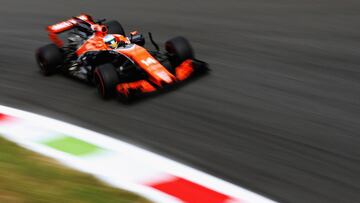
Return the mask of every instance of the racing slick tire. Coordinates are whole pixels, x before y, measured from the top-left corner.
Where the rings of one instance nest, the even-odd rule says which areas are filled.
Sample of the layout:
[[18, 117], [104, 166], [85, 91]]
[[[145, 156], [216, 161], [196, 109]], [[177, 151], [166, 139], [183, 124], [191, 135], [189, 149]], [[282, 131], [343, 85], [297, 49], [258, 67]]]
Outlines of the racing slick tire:
[[108, 29], [108, 33], [111, 34], [119, 34], [125, 36], [126, 36], [126, 34], [122, 26], [118, 21], [112, 20], [105, 23], [105, 25], [106, 25]]
[[48, 76], [54, 74], [57, 70], [57, 69], [63, 62], [64, 58], [63, 54], [60, 49], [54, 44], [49, 44], [39, 48], [36, 53], [36, 60], [41, 71], [43, 75]]
[[104, 64], [97, 67], [94, 72], [94, 78], [95, 84], [101, 97], [104, 99], [108, 99], [115, 95], [116, 90], [116, 86], [119, 82], [119, 78], [114, 66], [111, 64]]
[[186, 38], [179, 36], [168, 40], [165, 44], [165, 48], [168, 53], [170, 53], [171, 57], [171, 61], [175, 67], [179, 65], [184, 61], [188, 59], [193, 59], [194, 57], [194, 53], [192, 48], [189, 42]]

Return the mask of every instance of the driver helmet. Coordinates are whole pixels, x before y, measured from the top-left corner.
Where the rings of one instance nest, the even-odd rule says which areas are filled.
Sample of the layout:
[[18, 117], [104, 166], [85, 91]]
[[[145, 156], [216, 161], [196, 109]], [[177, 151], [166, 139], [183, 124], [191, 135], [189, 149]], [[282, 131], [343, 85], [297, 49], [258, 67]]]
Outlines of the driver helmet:
[[104, 38], [104, 43], [109, 47], [113, 49], [116, 49], [118, 47], [118, 43], [116, 39], [113, 35], [109, 34], [110, 35], [106, 35]]

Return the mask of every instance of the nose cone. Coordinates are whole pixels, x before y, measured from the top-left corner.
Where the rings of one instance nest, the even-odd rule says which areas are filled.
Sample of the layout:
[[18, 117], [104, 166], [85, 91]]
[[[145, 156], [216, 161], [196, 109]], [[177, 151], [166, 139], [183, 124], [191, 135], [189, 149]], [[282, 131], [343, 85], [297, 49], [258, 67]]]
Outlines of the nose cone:
[[173, 79], [169, 76], [167, 72], [163, 71], [160, 71], [155, 74], [165, 82], [168, 84], [172, 83], [173, 81]]

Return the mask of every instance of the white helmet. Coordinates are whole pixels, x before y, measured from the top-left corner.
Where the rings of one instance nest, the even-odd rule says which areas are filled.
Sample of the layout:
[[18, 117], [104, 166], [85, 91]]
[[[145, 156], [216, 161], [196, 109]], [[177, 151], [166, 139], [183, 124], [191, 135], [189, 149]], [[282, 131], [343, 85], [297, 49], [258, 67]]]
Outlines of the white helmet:
[[118, 47], [118, 43], [116, 39], [113, 35], [109, 34], [105, 36], [104, 39], [103, 38], [105, 44], [109, 47], [113, 49], [116, 49]]

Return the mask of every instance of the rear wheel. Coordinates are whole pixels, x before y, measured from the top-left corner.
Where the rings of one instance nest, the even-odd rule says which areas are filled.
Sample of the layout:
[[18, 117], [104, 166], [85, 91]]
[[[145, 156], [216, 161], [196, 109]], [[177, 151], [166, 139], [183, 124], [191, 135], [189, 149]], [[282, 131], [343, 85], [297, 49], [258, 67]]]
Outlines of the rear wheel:
[[179, 65], [184, 61], [188, 59], [193, 59], [194, 57], [193, 49], [192, 48], [190, 44], [186, 38], [179, 36], [168, 40], [165, 44], [165, 48], [168, 53], [170, 53], [171, 57], [171, 61], [175, 67]]
[[57, 71], [59, 66], [63, 63], [64, 58], [63, 54], [60, 49], [54, 44], [49, 44], [39, 48], [36, 53], [36, 59], [39, 67], [43, 75], [48, 76], [53, 74]]
[[116, 90], [116, 86], [119, 82], [119, 78], [114, 66], [111, 64], [103, 64], [96, 68], [94, 72], [94, 80], [100, 95], [103, 99], [108, 99], [115, 95]]
[[119, 34], [125, 36], [126, 36], [126, 34], [122, 26], [118, 21], [112, 20], [105, 23], [105, 24], [108, 28], [108, 33], [111, 34]]

